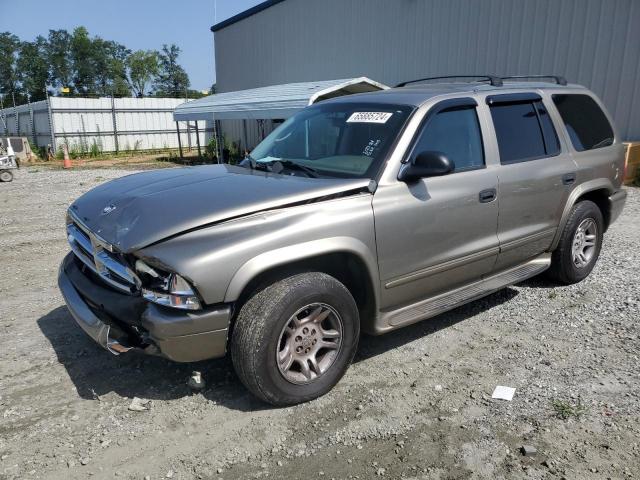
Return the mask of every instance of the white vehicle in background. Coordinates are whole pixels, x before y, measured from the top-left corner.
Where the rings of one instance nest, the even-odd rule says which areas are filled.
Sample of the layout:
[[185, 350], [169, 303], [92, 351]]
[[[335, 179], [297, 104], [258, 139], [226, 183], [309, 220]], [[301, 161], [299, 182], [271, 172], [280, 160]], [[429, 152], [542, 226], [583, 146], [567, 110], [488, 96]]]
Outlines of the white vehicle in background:
[[16, 158], [15, 153], [12, 147], [10, 142], [7, 142], [7, 146], [6, 153], [1, 151], [0, 152], [0, 182], [11, 182], [13, 179], [13, 174], [11, 170], [19, 168]]

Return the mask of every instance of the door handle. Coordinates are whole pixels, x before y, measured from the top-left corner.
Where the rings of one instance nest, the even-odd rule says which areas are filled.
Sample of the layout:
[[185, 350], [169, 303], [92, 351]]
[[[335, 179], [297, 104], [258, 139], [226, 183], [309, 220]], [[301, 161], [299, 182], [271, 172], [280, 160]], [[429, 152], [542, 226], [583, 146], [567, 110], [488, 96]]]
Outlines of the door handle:
[[573, 171], [572, 173], [568, 173], [562, 176], [562, 183], [565, 185], [570, 185], [576, 182], [576, 175]]
[[479, 199], [480, 203], [487, 203], [491, 202], [496, 199], [497, 195], [497, 191], [494, 187], [490, 189], [486, 189], [480, 192], [479, 195]]

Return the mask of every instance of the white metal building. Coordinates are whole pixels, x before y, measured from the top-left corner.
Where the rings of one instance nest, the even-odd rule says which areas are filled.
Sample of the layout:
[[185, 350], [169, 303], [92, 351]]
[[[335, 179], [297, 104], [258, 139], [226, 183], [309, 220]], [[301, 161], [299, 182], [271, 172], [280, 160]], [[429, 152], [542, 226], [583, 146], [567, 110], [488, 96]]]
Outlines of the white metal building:
[[[71, 150], [89, 151], [94, 144], [102, 151], [123, 151], [174, 148], [178, 148], [178, 128], [183, 148], [196, 145], [196, 123], [174, 122], [173, 111], [177, 105], [184, 103], [184, 99], [174, 98], [100, 98], [96, 99], [78, 98], [50, 97], [50, 99], [16, 107], [0, 110], [0, 136], [26, 136], [39, 147], [51, 145], [56, 149], [66, 142]], [[198, 127], [201, 145], [205, 146], [205, 122], [199, 122]]]

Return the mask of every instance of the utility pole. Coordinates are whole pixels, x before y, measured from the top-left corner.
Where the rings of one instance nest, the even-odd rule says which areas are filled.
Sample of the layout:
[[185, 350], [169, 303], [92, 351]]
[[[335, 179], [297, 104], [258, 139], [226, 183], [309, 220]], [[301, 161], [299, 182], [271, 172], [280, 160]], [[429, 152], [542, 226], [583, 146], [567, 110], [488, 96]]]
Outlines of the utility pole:
[[0, 94], [0, 119], [2, 122], [4, 133], [7, 134], [6, 114], [4, 110], [3, 99], [3, 94]]
[[20, 135], [19, 134], [19, 123], [18, 114], [15, 101], [15, 95], [13, 89], [12, 91], [13, 108], [14, 110], [15, 120], [16, 136]]
[[37, 145], [37, 138], [35, 128], [34, 114], [33, 107], [30, 101], [30, 94], [27, 94], [29, 113], [29, 118], [31, 135], [33, 143]]
[[53, 116], [51, 105], [51, 100], [49, 96], [48, 91], [46, 84], [45, 83], [44, 89], [46, 98], [48, 115], [48, 120], [51, 139], [51, 148], [53, 153], [57, 152], [56, 151], [55, 130]]
[[120, 153], [119, 152], [118, 132], [117, 125], [117, 119], [115, 105], [114, 92], [112, 88], [111, 101], [111, 108], [113, 128], [114, 145], [116, 154]]
[[[191, 134], [190, 131], [190, 124], [188, 120], [187, 121], [187, 133], [188, 147], [188, 151], [191, 152], [192, 148]], [[188, 101], [187, 87], [185, 87], [185, 101]]]

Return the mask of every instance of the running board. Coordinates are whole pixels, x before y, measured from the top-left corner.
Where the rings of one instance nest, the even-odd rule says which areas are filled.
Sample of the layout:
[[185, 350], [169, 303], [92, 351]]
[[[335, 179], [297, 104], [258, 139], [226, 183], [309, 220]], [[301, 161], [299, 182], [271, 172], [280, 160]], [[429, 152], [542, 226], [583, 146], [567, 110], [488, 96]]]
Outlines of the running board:
[[455, 308], [461, 305], [488, 295], [507, 286], [523, 281], [536, 275], [549, 268], [551, 261], [551, 253], [545, 253], [523, 264], [452, 291], [391, 311], [382, 312], [380, 325], [388, 325], [392, 329], [426, 319]]

